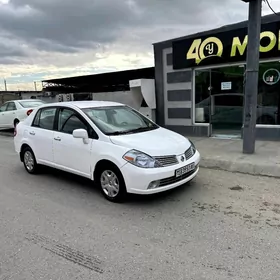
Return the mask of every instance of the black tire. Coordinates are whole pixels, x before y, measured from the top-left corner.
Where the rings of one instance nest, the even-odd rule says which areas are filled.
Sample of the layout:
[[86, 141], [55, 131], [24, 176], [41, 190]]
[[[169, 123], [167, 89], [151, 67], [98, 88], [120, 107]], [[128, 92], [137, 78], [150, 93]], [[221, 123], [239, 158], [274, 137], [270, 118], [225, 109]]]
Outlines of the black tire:
[[[107, 164], [99, 167], [98, 168], [95, 173], [95, 181], [97, 185], [100, 189], [104, 197], [108, 200], [112, 202], [119, 203], [124, 201], [127, 195], [127, 192], [125, 182], [123, 177], [120, 171], [115, 165], [111, 164]], [[106, 174], [111, 174], [112, 181], [107, 183], [107, 188], [114, 188], [114, 190], [117, 185], [118, 187], [118, 192], [111, 190], [113, 193], [113, 195], [110, 195], [109, 191], [104, 188], [105, 178], [106, 178]]]
[[22, 157], [24, 166], [26, 170], [29, 174], [37, 174], [38, 172], [39, 167], [37, 163], [36, 158], [31, 148], [29, 147], [25, 147], [22, 152]]
[[14, 128], [16, 128], [17, 124], [18, 126], [19, 121], [20, 120], [16, 119], [14, 121]]

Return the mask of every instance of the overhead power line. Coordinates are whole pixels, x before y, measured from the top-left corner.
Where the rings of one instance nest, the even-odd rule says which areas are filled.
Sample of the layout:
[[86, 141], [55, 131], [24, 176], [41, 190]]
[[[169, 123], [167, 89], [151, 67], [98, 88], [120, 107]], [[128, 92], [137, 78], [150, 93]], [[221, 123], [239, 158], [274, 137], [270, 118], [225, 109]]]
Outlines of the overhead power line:
[[270, 9], [275, 15], [280, 16], [280, 14], [275, 11], [272, 7], [269, 1], [268, 0], [264, 0], [264, 1], [268, 6]]

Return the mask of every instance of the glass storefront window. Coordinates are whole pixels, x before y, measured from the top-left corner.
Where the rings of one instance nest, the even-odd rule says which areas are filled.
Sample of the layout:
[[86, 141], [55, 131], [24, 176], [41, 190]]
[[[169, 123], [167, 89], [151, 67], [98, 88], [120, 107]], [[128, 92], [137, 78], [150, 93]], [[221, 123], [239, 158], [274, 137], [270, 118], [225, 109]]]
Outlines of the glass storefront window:
[[280, 64], [279, 60], [274, 62], [260, 63], [259, 74], [258, 96], [257, 117], [257, 124], [268, 125], [280, 125], [280, 113], [279, 115], [280, 109]]
[[[202, 70], [195, 70], [195, 123], [211, 123], [219, 126], [225, 122], [228, 128], [234, 124], [236, 128], [243, 124], [244, 81], [244, 77], [245, 65], [232, 66]], [[263, 125], [280, 125], [280, 61], [272, 62], [261, 62], [259, 72], [257, 111], [257, 118], [256, 123]]]
[[195, 122], [198, 123], [209, 123], [209, 114], [210, 98], [211, 76], [211, 70], [197, 70], [195, 73]]

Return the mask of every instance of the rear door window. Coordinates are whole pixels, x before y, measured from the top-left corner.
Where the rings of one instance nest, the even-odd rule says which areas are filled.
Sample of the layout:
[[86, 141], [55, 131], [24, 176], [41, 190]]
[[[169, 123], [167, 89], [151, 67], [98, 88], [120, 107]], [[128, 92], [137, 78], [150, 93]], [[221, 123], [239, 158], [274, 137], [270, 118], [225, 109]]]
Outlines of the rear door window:
[[34, 119], [33, 124], [32, 126], [40, 128], [49, 130], [53, 130], [54, 128], [54, 122], [57, 108], [45, 108], [38, 111]]
[[13, 111], [17, 110], [16, 106], [14, 102], [9, 102], [7, 106], [7, 111]]

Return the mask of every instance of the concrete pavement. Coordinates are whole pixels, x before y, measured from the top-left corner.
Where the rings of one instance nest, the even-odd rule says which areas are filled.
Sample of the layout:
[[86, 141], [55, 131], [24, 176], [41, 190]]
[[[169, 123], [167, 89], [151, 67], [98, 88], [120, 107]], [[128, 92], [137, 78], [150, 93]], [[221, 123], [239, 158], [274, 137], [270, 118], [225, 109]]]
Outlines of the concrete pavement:
[[[256, 153], [252, 155], [244, 155], [242, 152], [242, 140], [238, 139], [229, 140], [227, 139], [207, 138], [189, 137], [195, 144], [202, 156], [201, 166], [207, 168], [224, 170], [225, 171], [235, 172], [253, 175], [275, 177], [280, 179], [280, 142], [274, 141], [256, 141]], [[13, 131], [0, 131], [0, 136], [13, 137]]]
[[227, 171], [236, 172], [247, 174], [256, 175], [275, 177], [280, 178], [280, 142], [274, 141], [256, 141], [256, 153], [252, 155], [246, 155], [242, 153], [242, 140], [238, 139], [230, 140], [226, 139], [206, 138], [199, 138], [189, 137], [195, 144], [202, 156], [201, 166], [208, 168], [219, 169]]
[[54, 279], [67, 280], [71, 279], [86, 280], [131, 280], [174, 280], [223, 280], [227, 279], [238, 280], [250, 279], [259, 280], [273, 280], [279, 278], [280, 224], [280, 197], [279, 180], [272, 178], [258, 177], [213, 170], [202, 169], [197, 178], [190, 184], [164, 194], [147, 198], [131, 197], [125, 204], [114, 204], [105, 200], [89, 181], [62, 172], [45, 169], [42, 174], [35, 176], [28, 175], [13, 150], [12, 138], [0, 137], [0, 271], [0, 280], [47, 280]]
[[[225, 171], [235, 172], [253, 175], [275, 177], [280, 179], [280, 142], [274, 141], [256, 141], [256, 153], [252, 155], [246, 155], [242, 153], [242, 140], [238, 139], [233, 139], [231, 140], [227, 139], [207, 138], [189, 137], [195, 144], [202, 156], [201, 166], [207, 168], [224, 170]], [[0, 131], [0, 136], [13, 137], [13, 131]]]

